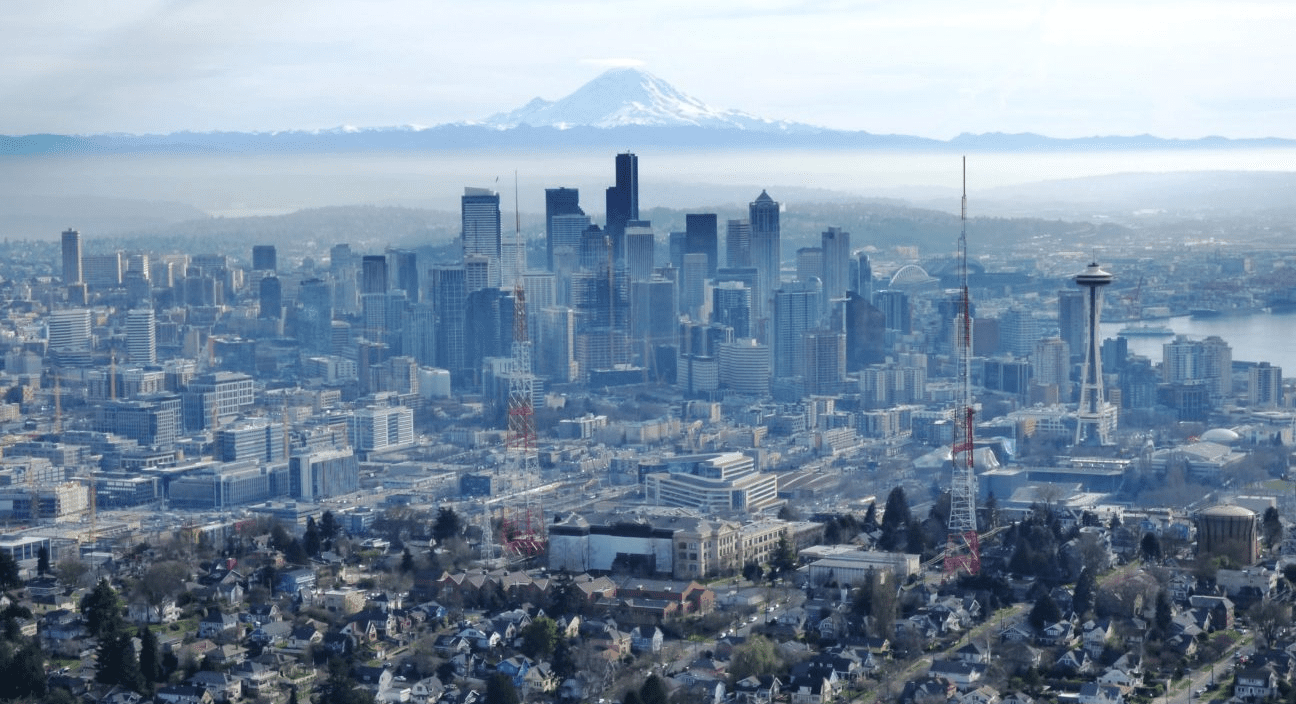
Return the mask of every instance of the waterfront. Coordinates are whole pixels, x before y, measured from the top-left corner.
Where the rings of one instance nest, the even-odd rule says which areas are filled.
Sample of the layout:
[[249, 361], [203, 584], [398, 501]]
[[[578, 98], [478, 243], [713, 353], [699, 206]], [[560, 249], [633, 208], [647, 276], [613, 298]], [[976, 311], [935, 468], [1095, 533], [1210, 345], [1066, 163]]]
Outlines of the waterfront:
[[[1283, 368], [1285, 375], [1296, 375], [1296, 311], [1270, 312], [1259, 311], [1248, 315], [1195, 318], [1188, 316], [1179, 316], [1154, 322], [1172, 329], [1175, 333], [1198, 339], [1213, 335], [1221, 336], [1231, 347], [1233, 360], [1255, 362], [1266, 361]], [[1158, 363], [1162, 358], [1162, 345], [1173, 337], [1131, 336], [1127, 337], [1130, 353], [1146, 356]], [[1113, 337], [1128, 323], [1102, 323], [1100, 330], [1104, 338]]]

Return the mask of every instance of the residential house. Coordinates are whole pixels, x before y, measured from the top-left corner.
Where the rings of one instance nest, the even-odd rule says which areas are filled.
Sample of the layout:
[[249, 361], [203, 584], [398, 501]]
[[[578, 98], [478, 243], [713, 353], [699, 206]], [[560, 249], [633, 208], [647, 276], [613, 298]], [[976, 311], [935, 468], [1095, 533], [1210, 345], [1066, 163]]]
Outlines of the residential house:
[[515, 687], [519, 689], [523, 687], [526, 674], [534, 665], [533, 661], [525, 656], [521, 655], [511, 657], [501, 660], [495, 667], [496, 671], [509, 677]]
[[957, 660], [946, 660], [940, 659], [933, 661], [929, 669], [929, 674], [935, 676], [944, 678], [952, 682], [959, 690], [965, 690], [970, 688], [981, 679], [987, 669], [985, 665], [968, 663]]
[[229, 671], [231, 675], [238, 678], [241, 682], [244, 695], [250, 697], [257, 697], [272, 692], [279, 677], [278, 671], [261, 663], [250, 661], [244, 661], [234, 665]]
[[999, 691], [987, 685], [982, 685], [956, 696], [953, 701], [957, 704], [999, 704], [1001, 699]]
[[1082, 647], [1092, 658], [1097, 659], [1102, 655], [1108, 641], [1115, 637], [1115, 631], [1110, 619], [1087, 620], [1082, 626]]
[[639, 626], [631, 630], [630, 634], [632, 651], [638, 653], [660, 653], [664, 642], [664, 635], [660, 628], [655, 626], [651, 627]]
[[955, 657], [962, 662], [977, 664], [984, 664], [988, 663], [990, 656], [989, 648], [985, 645], [972, 641], [955, 651]]
[[748, 704], [771, 704], [781, 693], [782, 683], [778, 678], [772, 675], [751, 675], [735, 683], [735, 695], [738, 701]]
[[1078, 696], [1078, 704], [1125, 704], [1125, 698], [1119, 687], [1090, 682], [1082, 684]]
[[311, 645], [322, 642], [323, 638], [323, 634], [310, 625], [304, 625], [292, 628], [290, 634], [284, 644], [285, 651], [294, 652], [303, 652]]
[[392, 687], [394, 676], [391, 670], [384, 666], [370, 666], [360, 665], [353, 668], [353, 676], [359, 684], [375, 694], [380, 696]]
[[205, 688], [188, 685], [167, 685], [158, 689], [154, 697], [157, 702], [168, 704], [213, 704], [213, 697]]
[[190, 686], [199, 687], [207, 691], [215, 702], [231, 702], [237, 700], [242, 695], [242, 679], [223, 672], [205, 671], [198, 671], [185, 682]]
[[278, 576], [275, 583], [275, 591], [280, 593], [295, 594], [305, 590], [313, 589], [316, 583], [316, 574], [314, 570], [306, 568], [283, 571]]
[[225, 633], [234, 632], [238, 627], [238, 620], [234, 615], [225, 614], [216, 608], [211, 608], [208, 613], [199, 623], [198, 634], [200, 638], [213, 638]]
[[1074, 644], [1075, 636], [1075, 626], [1069, 621], [1064, 620], [1045, 625], [1036, 638], [1036, 644], [1046, 647], [1059, 646], [1070, 647]]
[[471, 651], [472, 646], [469, 640], [457, 635], [444, 634], [436, 637], [433, 642], [433, 646], [436, 653], [442, 657], [448, 658], [460, 654], [466, 654]]
[[1241, 668], [1236, 671], [1233, 696], [1243, 701], [1258, 701], [1270, 698], [1278, 692], [1278, 678], [1274, 670], [1268, 667], [1260, 667], [1258, 668]]
[[1088, 674], [1092, 667], [1092, 662], [1087, 651], [1079, 649], [1073, 649], [1065, 652], [1055, 661], [1055, 668], [1068, 673], [1073, 676]]
[[283, 621], [276, 621], [265, 623], [257, 623], [248, 637], [248, 642], [255, 643], [264, 646], [282, 647], [287, 644], [293, 633], [293, 627], [291, 623]]

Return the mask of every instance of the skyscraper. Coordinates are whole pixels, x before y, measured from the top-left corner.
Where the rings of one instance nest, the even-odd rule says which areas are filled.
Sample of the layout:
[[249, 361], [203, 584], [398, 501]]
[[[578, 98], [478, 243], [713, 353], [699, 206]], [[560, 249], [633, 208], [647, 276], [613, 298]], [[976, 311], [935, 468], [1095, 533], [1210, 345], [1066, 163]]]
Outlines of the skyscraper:
[[630, 221], [626, 227], [625, 234], [627, 267], [632, 281], [640, 281], [650, 279], [655, 261], [655, 238], [649, 221]]
[[430, 292], [438, 323], [436, 339], [438, 365], [448, 370], [462, 382], [465, 363], [465, 318], [467, 290], [464, 267], [438, 267], [431, 270], [431, 283]]
[[388, 250], [389, 271], [395, 274], [392, 288], [404, 291], [409, 302], [416, 303], [420, 301], [420, 280], [417, 261], [417, 253], [409, 250]]
[[706, 285], [707, 276], [706, 274], [707, 260], [705, 255], [701, 253], [689, 253], [684, 256], [684, 266], [681, 273], [679, 301], [681, 312], [688, 315], [695, 321], [705, 321]]
[[827, 301], [844, 298], [849, 286], [848, 277], [851, 252], [850, 233], [836, 227], [830, 227], [821, 234], [823, 280], [825, 291], [824, 296]]
[[752, 293], [750, 288], [740, 282], [733, 281], [717, 282], [712, 291], [712, 322], [733, 328], [735, 338], [752, 338], [751, 316], [752, 312]]
[[274, 272], [277, 268], [277, 251], [275, 245], [254, 245], [252, 249], [252, 269], [258, 271], [269, 271]]
[[466, 187], [461, 200], [461, 210], [462, 228], [461, 234], [464, 257], [474, 254], [486, 256], [490, 264], [488, 286], [500, 286], [501, 230], [501, 219], [498, 193], [487, 189]]
[[803, 342], [805, 333], [814, 327], [818, 309], [819, 288], [816, 283], [789, 284], [775, 292], [773, 310], [773, 342], [772, 346], [774, 378], [805, 376], [805, 348]]
[[637, 155], [627, 152], [616, 155], [615, 163], [616, 185], [606, 190], [606, 229], [612, 241], [614, 257], [619, 260], [623, 260], [625, 255], [624, 238], [626, 224], [630, 221], [639, 219], [638, 167]]
[[847, 369], [852, 372], [859, 371], [869, 365], [883, 363], [886, 357], [885, 334], [886, 321], [885, 314], [876, 307], [866, 298], [860, 294], [848, 291], [845, 309], [846, 315], [845, 325], [847, 352]]
[[1058, 292], [1058, 315], [1060, 336], [1067, 344], [1072, 357], [1080, 357], [1085, 347], [1085, 299], [1084, 292], [1078, 289], [1063, 289]]
[[726, 247], [726, 267], [745, 267], [752, 266], [751, 255], [751, 225], [750, 220], [727, 220]]
[[388, 282], [387, 259], [382, 255], [364, 255], [362, 263], [361, 295], [370, 294], [384, 294], [388, 289]]
[[866, 301], [872, 301], [874, 289], [872, 268], [868, 254], [864, 252], [857, 252], [852, 256], [850, 270], [850, 278], [848, 290], [856, 292]]
[[[557, 243], [554, 236], [554, 220], [555, 216], [574, 215], [581, 216], [585, 215], [579, 204], [579, 190], [572, 188], [558, 188], [546, 189], [546, 214], [545, 218], [546, 232], [546, 264], [549, 271], [556, 271], [554, 267], [554, 248]], [[571, 241], [563, 244], [571, 245]]]
[[276, 319], [282, 317], [282, 291], [280, 279], [274, 276], [268, 276], [260, 280], [258, 292], [259, 309], [259, 317], [263, 319]]
[[706, 272], [708, 277], [713, 277], [718, 267], [718, 224], [716, 214], [686, 214], [686, 254], [705, 254], [707, 258], [707, 265]]
[[82, 256], [81, 238], [79, 231], [70, 228], [62, 232], [61, 240], [62, 256], [62, 275], [64, 285], [83, 283]]
[[753, 265], [757, 268], [760, 279], [756, 288], [757, 298], [758, 317], [766, 317], [770, 315], [774, 292], [780, 288], [780, 270], [782, 254], [780, 227], [780, 205], [763, 190], [756, 200], [749, 204], [749, 220], [751, 228], [751, 255]]
[[912, 332], [911, 309], [908, 295], [902, 291], [885, 289], [877, 292], [874, 297], [874, 304], [885, 314], [886, 328], [906, 334]]
[[127, 314], [126, 325], [128, 354], [132, 363], [139, 364], [156, 364], [156, 329], [153, 310], [149, 308], [131, 310]]
[[846, 346], [844, 333], [820, 329], [807, 332], [804, 337], [805, 351], [805, 389], [808, 394], [834, 395], [840, 393], [845, 376], [846, 366]]
[[305, 350], [315, 354], [329, 354], [332, 345], [333, 301], [333, 290], [328, 281], [316, 278], [302, 282], [299, 289], [298, 300], [301, 305], [297, 318], [297, 334]]

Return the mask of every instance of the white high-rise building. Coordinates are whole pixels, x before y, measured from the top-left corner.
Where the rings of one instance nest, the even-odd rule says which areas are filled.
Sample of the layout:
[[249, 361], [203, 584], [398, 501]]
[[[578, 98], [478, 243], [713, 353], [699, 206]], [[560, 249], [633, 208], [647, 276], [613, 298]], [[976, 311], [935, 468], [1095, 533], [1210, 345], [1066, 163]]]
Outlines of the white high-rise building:
[[461, 203], [462, 231], [462, 243], [465, 259], [470, 255], [482, 255], [488, 258], [491, 264], [489, 268], [490, 279], [486, 286], [497, 287], [501, 285], [501, 219], [498, 193], [487, 189], [475, 188], [465, 188]]
[[49, 350], [57, 352], [72, 352], [88, 350], [91, 346], [91, 312], [82, 308], [52, 311], [47, 320], [48, 340]]
[[138, 364], [152, 364], [157, 362], [156, 347], [156, 328], [153, 309], [136, 309], [128, 312], [126, 321], [127, 345], [130, 362]]

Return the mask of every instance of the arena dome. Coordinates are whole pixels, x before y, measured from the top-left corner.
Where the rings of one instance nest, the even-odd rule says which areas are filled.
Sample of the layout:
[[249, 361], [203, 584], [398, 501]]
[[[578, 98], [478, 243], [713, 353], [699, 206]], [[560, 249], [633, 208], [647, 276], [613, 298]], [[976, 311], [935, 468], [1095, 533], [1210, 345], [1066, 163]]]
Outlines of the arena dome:
[[1238, 433], [1226, 428], [1214, 428], [1203, 433], [1200, 438], [1203, 441], [1227, 445], [1235, 443], [1240, 439]]

